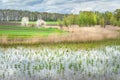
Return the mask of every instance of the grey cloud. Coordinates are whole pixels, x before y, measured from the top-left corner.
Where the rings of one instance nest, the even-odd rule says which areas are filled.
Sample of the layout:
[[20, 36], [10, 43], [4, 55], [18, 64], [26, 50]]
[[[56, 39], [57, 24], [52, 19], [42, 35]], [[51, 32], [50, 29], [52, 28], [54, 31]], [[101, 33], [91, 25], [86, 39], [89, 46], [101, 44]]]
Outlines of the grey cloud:
[[34, 11], [45, 12], [49, 12], [64, 13], [79, 13], [79, 11], [90, 10], [96, 11], [94, 10], [104, 11], [108, 10], [112, 11], [118, 8], [120, 8], [120, 0], [113, 0], [115, 1], [111, 0], [113, 1], [107, 0], [1, 0], [0, 3], [1, 7], [0, 5], [0, 9], [5, 9], [7, 8], [12, 9], [29, 10]]
[[28, 5], [32, 6], [37, 4], [41, 4], [44, 0], [35, 0], [33, 1], [34, 0], [27, 2], [26, 5]]

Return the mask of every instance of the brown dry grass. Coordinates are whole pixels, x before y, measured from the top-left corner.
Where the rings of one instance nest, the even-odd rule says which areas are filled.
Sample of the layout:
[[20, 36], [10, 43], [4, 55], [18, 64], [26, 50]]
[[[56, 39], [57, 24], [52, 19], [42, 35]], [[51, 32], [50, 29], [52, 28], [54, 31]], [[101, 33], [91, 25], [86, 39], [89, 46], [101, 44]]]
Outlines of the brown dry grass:
[[[55, 35], [49, 36], [45, 41], [55, 42], [66, 41], [96, 41], [106, 39], [111, 39], [115, 38], [120, 34], [115, 30], [119, 30], [120, 28], [118, 27], [111, 26], [107, 25], [106, 28], [102, 28], [98, 25], [91, 27], [80, 27], [76, 25], [75, 25], [73, 26], [72, 26], [68, 28], [67, 27], [63, 27], [63, 30], [68, 31], [70, 32], [68, 33], [70, 34], [61, 36]], [[60, 29], [60, 27], [56, 26], [53, 27], [56, 28]]]
[[71, 37], [75, 38], [76, 37], [80, 40], [84, 40], [82, 41], [86, 40], [84, 41], [89, 40], [97, 40], [108, 39], [117, 37], [119, 33], [115, 30], [110, 29], [110, 27], [108, 30], [106, 26], [106, 28], [102, 28], [99, 26], [95, 26], [93, 27], [82, 27], [78, 28], [80, 27], [72, 28], [72, 26], [69, 30], [71, 33]]
[[[112, 26], [106, 26], [106, 28], [101, 28], [99, 25], [91, 27], [80, 27], [76, 25], [70, 27], [69, 28], [63, 27], [63, 30], [68, 31], [69, 31], [69, 34], [67, 36], [57, 37], [59, 36], [54, 36], [54, 39], [53, 40], [57, 41], [55, 42], [64, 41], [94, 41], [95, 40], [96, 41], [106, 39], [116, 38], [119, 34], [116, 30], [119, 30], [119, 27], [115, 27], [117, 29], [113, 30], [112, 28], [115, 28]], [[51, 38], [50, 39], [51, 41]]]

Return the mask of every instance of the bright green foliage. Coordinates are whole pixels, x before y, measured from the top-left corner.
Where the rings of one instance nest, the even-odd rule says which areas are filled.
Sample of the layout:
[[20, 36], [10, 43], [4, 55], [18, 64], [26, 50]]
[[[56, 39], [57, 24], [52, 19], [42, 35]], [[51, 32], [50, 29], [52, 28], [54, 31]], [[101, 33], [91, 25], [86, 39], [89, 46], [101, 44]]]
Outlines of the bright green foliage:
[[110, 20], [110, 24], [116, 26], [117, 24], [117, 22], [114, 16], [112, 16]]
[[120, 19], [117, 23], [117, 26], [120, 26]]
[[103, 17], [100, 19], [100, 23], [101, 27], [105, 27], [105, 19]]
[[116, 11], [114, 13], [117, 20], [118, 22], [120, 19], [120, 9], [116, 9]]
[[63, 20], [63, 24], [68, 27], [68, 26], [75, 25], [78, 23], [78, 18], [77, 17], [79, 16], [75, 15], [72, 14], [68, 16], [65, 16]]
[[111, 24], [112, 25], [116, 26], [120, 26], [120, 9], [117, 9], [114, 13], [110, 20]]
[[75, 15], [71, 14], [71, 15], [67, 17], [67, 20], [69, 20], [69, 24], [71, 25], [75, 25], [77, 23], [77, 19], [76, 21], [77, 17]]
[[58, 20], [58, 24], [61, 28], [63, 26], [63, 22], [59, 19]]
[[58, 24], [62, 30], [63, 24], [64, 26], [63, 22], [63, 20], [62, 22], [59, 18], [58, 20]]
[[80, 12], [80, 14], [78, 15], [74, 15], [72, 14], [66, 17], [64, 17], [63, 21], [64, 25], [68, 27], [69, 26], [73, 25], [86, 26], [92, 26], [97, 24], [97, 16], [94, 12], [84, 11], [85, 12]]
[[70, 22], [69, 17], [64, 17], [64, 18], [63, 22], [66, 27], [70, 26]]
[[109, 25], [120, 26], [120, 9], [117, 9], [114, 13], [110, 12], [107, 11], [103, 13], [96, 11], [97, 12], [89, 11], [81, 11], [78, 15], [74, 15], [72, 14], [68, 16], [64, 17], [63, 22], [64, 25], [68, 27], [69, 26], [73, 25], [77, 25], [81, 26], [79, 27], [84, 26], [82, 27], [87, 26], [102, 25], [100, 26], [105, 27], [105, 25]]
[[97, 17], [95, 13], [86, 11], [84, 12], [80, 12], [79, 17], [78, 21], [79, 20], [78, 24], [80, 25], [78, 26], [92, 26], [97, 24]]
[[110, 20], [113, 15], [112, 12], [108, 12], [108, 11], [104, 13], [105, 24], [109, 24], [108, 25], [110, 24]]
[[115, 19], [115, 23], [114, 23], [116, 26], [120, 26], [120, 9], [116, 9], [116, 11], [114, 13]]

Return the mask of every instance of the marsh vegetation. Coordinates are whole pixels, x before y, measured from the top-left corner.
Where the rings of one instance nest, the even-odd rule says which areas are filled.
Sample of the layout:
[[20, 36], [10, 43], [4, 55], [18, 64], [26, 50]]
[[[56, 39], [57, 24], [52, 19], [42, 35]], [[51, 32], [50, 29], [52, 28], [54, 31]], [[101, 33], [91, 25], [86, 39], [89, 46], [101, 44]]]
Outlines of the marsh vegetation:
[[120, 46], [106, 46], [106, 47], [88, 50], [83, 50], [81, 49], [77, 50], [65, 48], [56, 48], [52, 49], [47, 47], [39, 47], [35, 48], [27, 47], [18, 47], [0, 48], [0, 79], [3, 80], [27, 80], [81, 80], [79, 79], [85, 80], [83, 79], [90, 80], [118, 80], [120, 79], [119, 74], [120, 76]]

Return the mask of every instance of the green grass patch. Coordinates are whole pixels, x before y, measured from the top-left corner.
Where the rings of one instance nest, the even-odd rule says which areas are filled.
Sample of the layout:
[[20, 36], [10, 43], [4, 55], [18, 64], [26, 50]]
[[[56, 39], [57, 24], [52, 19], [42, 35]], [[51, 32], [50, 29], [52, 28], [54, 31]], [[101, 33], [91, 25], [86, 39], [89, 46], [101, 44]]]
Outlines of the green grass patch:
[[0, 26], [0, 36], [14, 37], [12, 38], [17, 37], [28, 37], [39, 36], [37, 37], [42, 36], [48, 36], [52, 34], [61, 34], [65, 32], [65, 31], [60, 30], [55, 28], [42, 28], [44, 27], [38, 28], [25, 27], [17, 26]]

